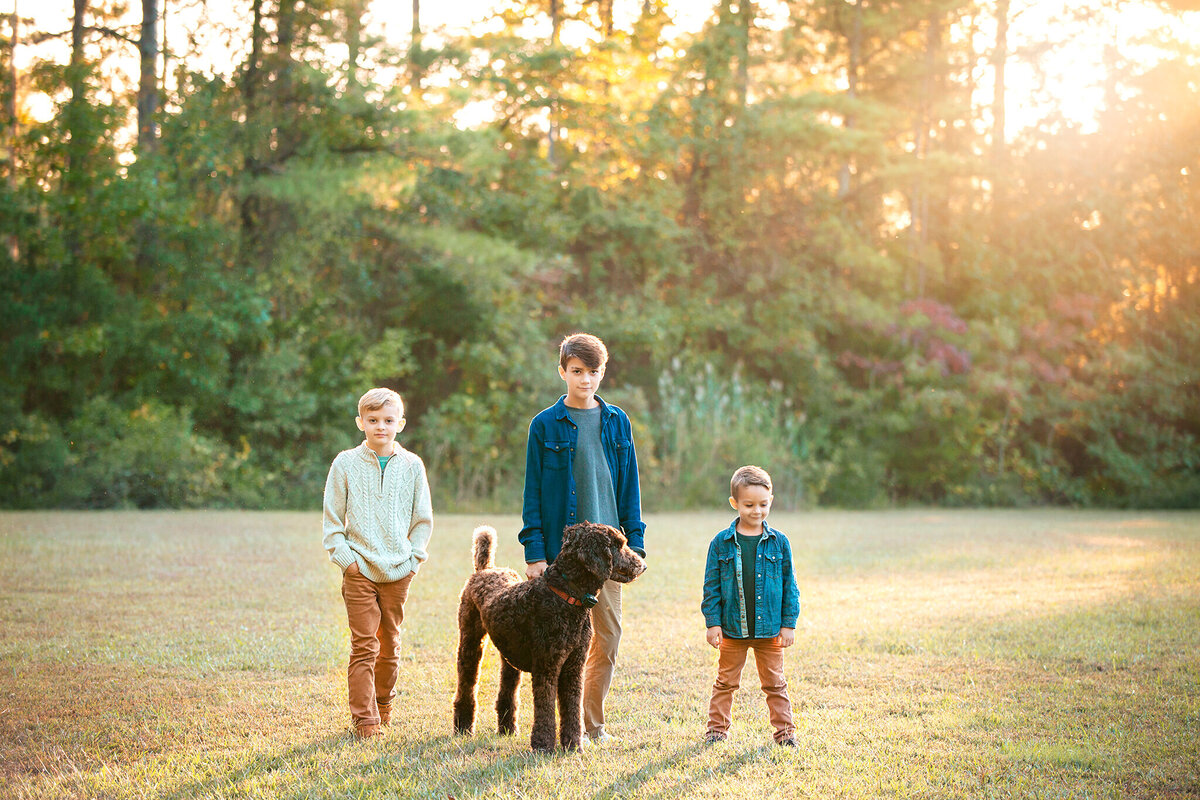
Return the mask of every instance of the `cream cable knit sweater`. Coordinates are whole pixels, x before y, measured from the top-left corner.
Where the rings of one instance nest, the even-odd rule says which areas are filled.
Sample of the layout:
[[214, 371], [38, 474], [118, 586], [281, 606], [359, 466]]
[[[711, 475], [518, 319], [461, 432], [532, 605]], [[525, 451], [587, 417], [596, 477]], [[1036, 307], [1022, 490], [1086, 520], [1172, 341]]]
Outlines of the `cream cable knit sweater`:
[[363, 442], [356, 448], [339, 453], [332, 463], [324, 492], [323, 542], [331, 560], [344, 571], [356, 562], [364, 576], [377, 583], [396, 582], [416, 570], [428, 558], [427, 545], [432, 533], [432, 512], [429, 486], [424, 465], [419, 457], [394, 443], [394, 454], [382, 475], [377, 457]]

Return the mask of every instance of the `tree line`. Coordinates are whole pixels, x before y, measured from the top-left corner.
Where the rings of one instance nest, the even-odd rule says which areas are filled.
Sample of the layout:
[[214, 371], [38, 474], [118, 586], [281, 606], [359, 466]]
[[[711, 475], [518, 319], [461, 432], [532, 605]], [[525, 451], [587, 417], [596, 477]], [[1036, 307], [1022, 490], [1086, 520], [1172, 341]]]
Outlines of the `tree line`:
[[[40, 31], [13, 11], [6, 23], [0, 210], [4, 392], [0, 393], [0, 505], [7, 507], [314, 507], [332, 455], [355, 443], [354, 400], [373, 384], [395, 387], [408, 401], [405, 443], [426, 460], [439, 509], [518, 508], [527, 420], [559, 395], [555, 343], [577, 329], [600, 334], [614, 356], [601, 395], [627, 409], [635, 425], [647, 508], [717, 507], [733, 467], [758, 462], [776, 477], [778, 502], [790, 507], [910, 504], [1194, 507], [1200, 503], [1200, 256], [1198, 43], [1182, 35], [1197, 12], [1184, 0], [1139, 4], [1163, 10], [1167, 24], [1135, 43], [1118, 39], [1119, 14], [1139, 2], [1066, 3], [1058, 31], [1012, 39], [1029, 0], [796, 0], [774, 3], [719, 0], [699, 33], [677, 31], [670, 0], [508, 0], [470, 34], [423, 34], [418, 0], [409, 41], [394, 44], [370, 33], [367, 0], [241, 0], [245, 46], [227, 72], [200, 69], [193, 39], [164, 48], [160, 0], [143, 0], [141, 25], [119, 27], [111, 4], [76, 0], [69, 28]], [[1040, 76], [1070, 30], [1112, 30], [1095, 82], [1104, 97], [1095, 121], [1075, 121], [1052, 108], [1014, 136], [1007, 122], [1028, 91], [1006, 85], [1017, 64]], [[21, 53], [57, 37], [71, 56], [18, 69]], [[37, 91], [53, 99], [54, 113], [41, 122], [20, 101]]]

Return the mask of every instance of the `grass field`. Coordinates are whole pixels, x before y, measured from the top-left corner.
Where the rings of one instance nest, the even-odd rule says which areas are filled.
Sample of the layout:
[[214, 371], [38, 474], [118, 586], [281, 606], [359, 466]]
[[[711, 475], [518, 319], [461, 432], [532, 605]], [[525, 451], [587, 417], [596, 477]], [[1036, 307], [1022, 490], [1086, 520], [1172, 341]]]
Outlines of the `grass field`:
[[786, 664], [801, 746], [795, 752], [773, 746], [753, 667], [748, 664], [728, 744], [700, 744], [715, 662], [698, 609], [706, 543], [729, 520], [723, 513], [650, 516], [648, 574], [624, 591], [626, 631], [609, 707], [610, 729], [621, 741], [575, 754], [535, 756], [528, 753], [529, 681], [523, 682], [520, 736], [494, 735], [497, 655], [488, 647], [481, 681], [478, 735], [451, 737], [456, 593], [469, 570], [469, 531], [481, 520], [501, 530], [500, 564], [519, 566], [515, 518], [438, 517], [429, 562], [413, 586], [407, 609], [398, 720], [386, 737], [363, 744], [350, 741], [344, 669], [348, 644], [337, 572], [321, 550], [319, 513], [0, 513], [0, 796], [140, 798], [672, 798], [857, 797], [1200, 798], [1200, 513], [906, 512], [775, 514], [771, 520], [793, 540], [803, 617]]

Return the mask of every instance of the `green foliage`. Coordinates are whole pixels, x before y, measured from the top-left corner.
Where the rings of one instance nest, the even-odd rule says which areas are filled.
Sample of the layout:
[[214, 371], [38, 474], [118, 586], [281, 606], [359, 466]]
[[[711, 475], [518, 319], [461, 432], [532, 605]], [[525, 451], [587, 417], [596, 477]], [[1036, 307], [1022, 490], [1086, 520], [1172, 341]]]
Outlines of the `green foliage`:
[[661, 376], [658, 387], [659, 407], [650, 422], [655, 433], [655, 460], [643, 468], [645, 489], [657, 501], [656, 508], [720, 508], [728, 494], [728, 482], [735, 468], [745, 464], [757, 464], [772, 474], [775, 501], [780, 509], [793, 509], [812, 504], [812, 495], [827, 485], [833, 465], [817, 457], [813, 428], [793, 400], [781, 394], [782, 384], [760, 385], [743, 379], [736, 371], [729, 379], [719, 375], [711, 364], [696, 365], [677, 358]]
[[3, 504], [10, 507], [38, 507], [45, 504], [79, 508], [182, 508], [224, 505], [231, 499], [229, 484], [237, 478], [242, 463], [221, 443], [196, 432], [189, 410], [151, 401], [129, 410], [102, 396], [82, 403], [66, 431], [36, 414], [26, 416], [19, 427], [6, 432], [0, 455], [0, 470], [4, 487]]
[[[626, 31], [606, 18], [613, 5], [510, 2], [475, 36], [424, 42], [405, 65], [405, 49], [364, 38], [354, 68], [337, 62], [360, 4], [275, 4], [251, 37], [263, 44], [227, 75], [198, 75], [180, 58], [157, 119], [162, 133], [155, 152], [129, 152], [131, 97], [113, 92], [114, 41], [86, 47], [73, 67], [38, 62], [22, 80], [60, 103], [49, 122], [20, 121], [0, 188], [0, 341], [6, 392], [0, 398], [0, 506], [314, 506], [332, 455], [355, 444], [354, 401], [369, 385], [393, 385], [407, 400], [405, 442], [428, 461], [438, 504], [517, 508], [527, 420], [558, 396], [554, 343], [576, 329], [598, 332], [613, 352], [603, 394], [629, 409], [637, 432], [647, 508], [709, 505], [739, 462], [762, 463], [776, 476], [782, 506], [979, 505], [1194, 506], [1200, 503], [1200, 359], [1196, 129], [1200, 121], [1194, 47], [1165, 29], [1139, 43], [1140, 65], [1124, 41], [1105, 54], [1105, 107], [1092, 131], [1053, 116], [995, 148], [977, 87], [995, 44], [983, 41], [992, 9], [958, 0], [900, 3], [795, 2], [780, 25], [764, 4], [719, 2], [701, 32], [682, 36], [668, 24], [673, 4], [655, 0]], [[180, 467], [148, 470], [133, 462], [155, 459], [154, 429]], [[553, 11], [564, 35], [541, 36], [525, 22]], [[1127, 5], [1098, 0], [1088, 8], [1099, 20]]]

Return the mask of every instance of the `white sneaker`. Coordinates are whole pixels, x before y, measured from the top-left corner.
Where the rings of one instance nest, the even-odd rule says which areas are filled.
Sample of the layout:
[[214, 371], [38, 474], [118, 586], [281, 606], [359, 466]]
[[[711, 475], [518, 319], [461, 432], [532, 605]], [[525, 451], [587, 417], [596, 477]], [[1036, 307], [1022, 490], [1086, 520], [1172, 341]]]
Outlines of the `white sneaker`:
[[590, 745], [600, 746], [607, 745], [618, 741], [617, 737], [613, 736], [607, 732], [602, 730], [598, 735], [594, 736], [584, 735], [581, 742], [585, 746], [592, 746]]

